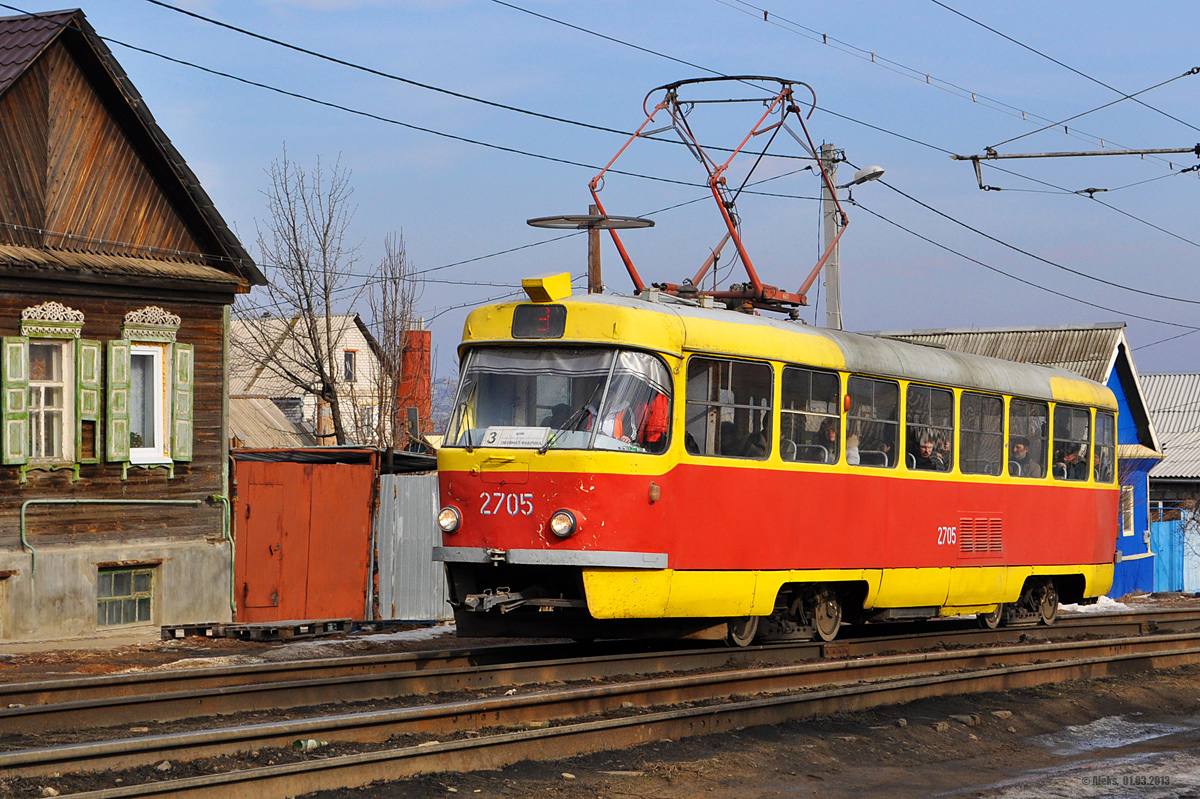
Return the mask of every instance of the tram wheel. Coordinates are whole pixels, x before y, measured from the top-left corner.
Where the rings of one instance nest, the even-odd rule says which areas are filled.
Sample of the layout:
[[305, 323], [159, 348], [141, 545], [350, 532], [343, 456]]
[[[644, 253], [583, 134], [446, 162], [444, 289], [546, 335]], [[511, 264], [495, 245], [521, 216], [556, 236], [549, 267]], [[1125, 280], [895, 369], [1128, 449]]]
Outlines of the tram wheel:
[[999, 627], [1002, 621], [1004, 614], [1005, 606], [1001, 603], [990, 613], [986, 613], [977, 614], [977, 619], [981, 627], [986, 629], [993, 630]]
[[1059, 595], [1052, 580], [1046, 579], [1039, 589], [1035, 589], [1033, 596], [1037, 613], [1041, 622], [1048, 626], [1054, 624], [1057, 617], [1059, 601]]
[[840, 601], [836, 594], [831, 591], [827, 591], [818, 595], [815, 600], [811, 615], [814, 637], [822, 641], [832, 641], [836, 636], [840, 628], [843, 614]]
[[730, 646], [745, 647], [751, 644], [757, 635], [759, 626], [759, 616], [749, 616], [731, 620], [727, 624], [727, 632], [726, 641]]

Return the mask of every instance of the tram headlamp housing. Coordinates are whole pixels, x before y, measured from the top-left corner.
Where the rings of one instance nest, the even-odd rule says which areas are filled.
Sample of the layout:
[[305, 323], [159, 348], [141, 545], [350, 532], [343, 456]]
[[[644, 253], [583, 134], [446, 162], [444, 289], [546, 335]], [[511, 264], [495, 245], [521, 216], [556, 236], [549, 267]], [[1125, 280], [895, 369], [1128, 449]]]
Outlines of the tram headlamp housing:
[[565, 509], [561, 509], [552, 514], [549, 521], [549, 529], [555, 536], [561, 539], [567, 539], [577, 531], [577, 519], [574, 513]]
[[438, 524], [443, 533], [448, 534], [456, 533], [460, 528], [462, 519], [461, 514], [457, 509], [451, 506], [447, 506], [442, 508], [438, 515]]

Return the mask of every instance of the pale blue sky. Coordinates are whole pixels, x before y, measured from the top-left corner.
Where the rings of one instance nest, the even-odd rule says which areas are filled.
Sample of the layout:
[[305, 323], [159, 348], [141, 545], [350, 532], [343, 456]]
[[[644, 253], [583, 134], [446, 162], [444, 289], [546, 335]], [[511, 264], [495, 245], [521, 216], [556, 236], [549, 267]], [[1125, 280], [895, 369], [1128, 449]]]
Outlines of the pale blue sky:
[[[449, 2], [180, 0], [179, 5], [225, 22], [401, 77], [527, 110], [628, 131], [640, 123], [643, 96], [656, 85], [712, 73], [773, 75], [807, 82], [817, 93], [819, 109], [807, 123], [815, 140], [836, 143], [856, 165], [881, 164], [892, 187], [1015, 248], [1121, 286], [1199, 302], [1200, 231], [1195, 223], [1196, 172], [1175, 175], [1164, 160], [1123, 157], [1003, 162], [1002, 167], [1045, 183], [985, 169], [986, 183], [1022, 191], [982, 192], [969, 165], [951, 161], [942, 150], [968, 154], [1120, 97], [1096, 80], [1129, 94], [1182, 75], [1200, 62], [1194, 39], [1200, 7], [1190, 2], [986, 2], [945, 0], [946, 5], [1088, 76], [1081, 76], [930, 1], [830, 3], [717, 0], [682, 2], [513, 2], [517, 6], [645, 49], [639, 50], [487, 0]], [[429, 269], [561, 236], [525, 226], [526, 218], [587, 211], [590, 170], [481, 147], [293, 99], [110, 44], [160, 124], [253, 254], [256, 221], [264, 217], [265, 168], [286, 148], [300, 164], [339, 157], [352, 172], [358, 209], [353, 231], [362, 244], [357, 272], [369, 273], [388, 230], [403, 230], [415, 268]], [[869, 211], [1022, 280], [1111, 309], [1095, 308], [1022, 284], [913, 236], [861, 208], [847, 207], [851, 221], [842, 246], [844, 325], [853, 330], [1126, 321], [1140, 371], [1200, 371], [1200, 333], [1154, 345], [1200, 324], [1200, 306], [1140, 295], [1075, 276], [983, 237], [877, 183], [856, 189], [855, 196]], [[606, 163], [623, 138], [501, 110], [319, 61], [139, 0], [102, 0], [82, 7], [100, 35], [286, 90], [446, 134], [591, 165]], [[1157, 111], [1127, 101], [1000, 148], [1004, 152], [1099, 149], [1192, 147], [1200, 142], [1199, 75], [1183, 77], [1140, 97]], [[430, 273], [425, 289], [419, 314], [430, 320], [442, 375], [450, 372], [467, 304], [506, 294], [525, 276], [552, 271], [585, 272], [585, 241], [581, 236]], [[818, 253], [818, 203], [803, 199], [743, 197], [739, 204], [748, 249], [764, 281], [795, 290]], [[656, 228], [628, 233], [626, 242], [647, 283], [690, 277], [722, 232], [711, 202], [656, 215]], [[699, 188], [613, 176], [603, 196], [610, 214], [639, 215], [705, 195]], [[626, 170], [699, 183], [704, 172], [680, 147], [642, 141], [618, 164]], [[704, 141], [727, 143], [748, 124], [723, 107], [692, 117]], [[774, 192], [814, 198], [820, 187], [810, 172], [767, 184]], [[614, 250], [604, 244], [607, 285], [620, 293], [632, 291]], [[1194, 155], [1172, 156], [1174, 172], [1200, 163]], [[1112, 208], [1070, 192], [1091, 187], [1111, 189], [1095, 196]], [[773, 161], [756, 176], [779, 174], [795, 163]], [[801, 314], [823, 324], [824, 300]], [[12, 2], [24, 11], [60, 8]], [[778, 152], [796, 154], [795, 145], [781, 139]]]

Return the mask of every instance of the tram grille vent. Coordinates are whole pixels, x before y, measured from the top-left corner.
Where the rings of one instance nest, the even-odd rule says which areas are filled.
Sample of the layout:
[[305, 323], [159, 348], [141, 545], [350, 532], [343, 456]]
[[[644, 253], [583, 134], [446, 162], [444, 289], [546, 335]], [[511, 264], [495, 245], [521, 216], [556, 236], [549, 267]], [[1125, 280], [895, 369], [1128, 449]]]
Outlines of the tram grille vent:
[[961, 518], [958, 533], [961, 554], [983, 555], [1003, 552], [1002, 519], [998, 518], [965, 517]]

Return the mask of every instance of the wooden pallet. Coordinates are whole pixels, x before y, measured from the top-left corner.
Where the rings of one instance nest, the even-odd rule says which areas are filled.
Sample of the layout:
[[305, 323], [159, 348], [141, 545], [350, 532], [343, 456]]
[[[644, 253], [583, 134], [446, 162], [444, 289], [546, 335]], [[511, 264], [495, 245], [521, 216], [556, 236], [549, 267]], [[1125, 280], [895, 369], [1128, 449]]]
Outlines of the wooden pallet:
[[181, 639], [194, 636], [212, 638], [224, 638], [254, 641], [279, 641], [351, 632], [353, 622], [349, 619], [327, 619], [323, 620], [309, 620], [235, 624], [225, 623], [206, 623], [162, 626], [161, 635], [163, 640]]
[[172, 625], [165, 625], [161, 627], [161, 640], [173, 640], [194, 637], [219, 638], [224, 636], [223, 631], [224, 623], [195, 623], [194, 624]]
[[286, 621], [266, 623], [228, 624], [223, 626], [223, 637], [257, 641], [278, 641], [350, 632], [352, 623], [350, 619]]

